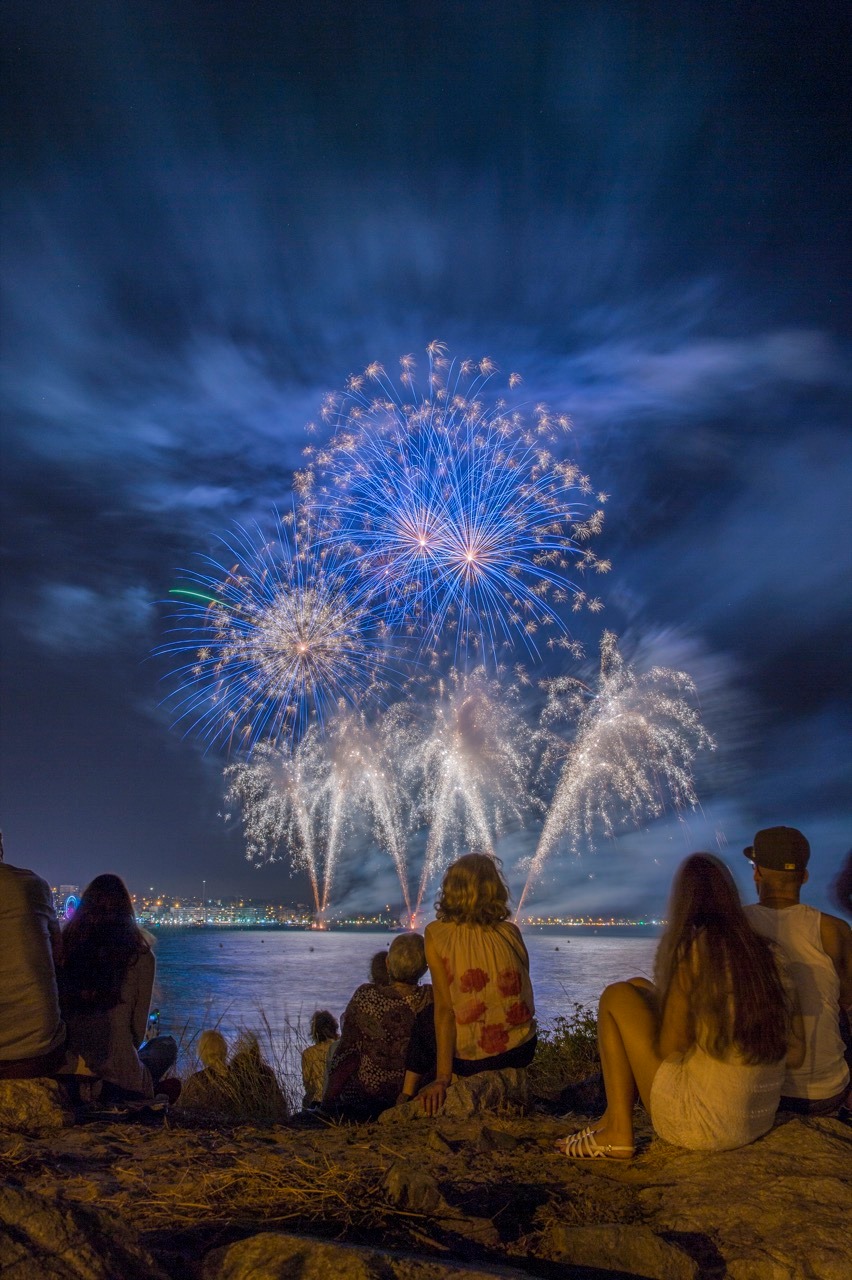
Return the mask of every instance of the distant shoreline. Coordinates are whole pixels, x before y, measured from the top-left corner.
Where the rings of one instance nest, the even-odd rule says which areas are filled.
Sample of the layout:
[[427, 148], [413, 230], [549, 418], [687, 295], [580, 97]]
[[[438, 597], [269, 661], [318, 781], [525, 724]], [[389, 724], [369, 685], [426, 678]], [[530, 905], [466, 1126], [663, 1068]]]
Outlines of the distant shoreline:
[[[182, 931], [187, 933], [210, 932], [304, 933], [319, 935], [324, 933], [381, 934], [395, 935], [406, 930], [372, 924], [368, 925], [338, 924], [332, 923], [322, 928], [316, 928], [308, 924], [258, 923], [239, 924], [235, 923], [175, 924], [163, 922], [144, 922], [144, 928], [153, 932], [165, 931], [170, 933]], [[664, 928], [659, 924], [643, 924], [630, 922], [622, 924], [602, 924], [523, 925], [522, 929], [527, 932], [559, 937], [569, 933], [580, 937], [599, 935], [653, 937], [660, 937]]]

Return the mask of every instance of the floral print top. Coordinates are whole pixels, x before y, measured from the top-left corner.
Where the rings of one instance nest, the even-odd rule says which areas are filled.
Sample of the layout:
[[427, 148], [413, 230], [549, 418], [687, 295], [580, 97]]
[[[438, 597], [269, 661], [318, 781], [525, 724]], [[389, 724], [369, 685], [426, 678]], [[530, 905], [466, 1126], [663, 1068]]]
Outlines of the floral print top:
[[448, 980], [456, 1027], [455, 1058], [475, 1060], [499, 1055], [523, 1045], [535, 1034], [534, 1003], [526, 952], [518, 929], [508, 921], [490, 926], [484, 926], [435, 921], [427, 926], [424, 934], [440, 957]]
[[418, 1014], [432, 1019], [432, 986], [427, 984], [409, 986], [362, 984], [354, 993], [343, 1015], [341, 1037], [335, 1044], [323, 1100], [323, 1106], [393, 1106], [403, 1085], [411, 1039], [415, 1031]]

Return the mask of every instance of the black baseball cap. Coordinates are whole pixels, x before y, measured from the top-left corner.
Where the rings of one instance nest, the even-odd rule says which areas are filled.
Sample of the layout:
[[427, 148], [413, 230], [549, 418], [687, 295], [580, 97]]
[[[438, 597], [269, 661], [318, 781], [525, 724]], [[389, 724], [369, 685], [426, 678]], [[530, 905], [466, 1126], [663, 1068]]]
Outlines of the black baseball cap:
[[810, 855], [810, 847], [808, 841], [800, 831], [792, 827], [778, 826], [761, 830], [756, 833], [753, 845], [743, 849], [744, 856], [757, 865], [771, 870], [803, 872], [807, 866]]

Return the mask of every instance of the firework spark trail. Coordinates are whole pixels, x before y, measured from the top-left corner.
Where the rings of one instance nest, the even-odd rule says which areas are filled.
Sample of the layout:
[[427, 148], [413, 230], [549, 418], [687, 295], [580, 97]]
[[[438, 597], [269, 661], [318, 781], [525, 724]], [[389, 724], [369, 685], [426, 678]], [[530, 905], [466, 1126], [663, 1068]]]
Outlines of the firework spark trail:
[[578, 713], [576, 737], [565, 753], [564, 763], [518, 906], [518, 912], [548, 857], [565, 835], [574, 852], [584, 837], [593, 848], [594, 834], [599, 826], [607, 838], [613, 837], [619, 824], [628, 820], [636, 825], [663, 812], [667, 795], [675, 809], [694, 808], [697, 804], [692, 765], [697, 751], [716, 747], [688, 698], [696, 695], [695, 685], [684, 672], [656, 667], [639, 676], [622, 660], [615, 635], [605, 630], [601, 642], [601, 665], [597, 691], [594, 695], [578, 681], [564, 678], [550, 683], [550, 697], [541, 721], [550, 741], [544, 764], [552, 763], [557, 750], [551, 727], [566, 712]]
[[529, 811], [528, 781], [532, 757], [533, 738], [518, 709], [516, 692], [511, 686], [501, 686], [479, 669], [466, 677], [455, 672], [446, 680], [440, 680], [431, 707], [431, 719], [425, 726], [407, 757], [404, 773], [416, 796], [415, 819], [427, 824], [429, 832], [415, 911], [419, 911], [429, 881], [441, 870], [449, 852], [457, 853], [462, 845], [491, 852], [497, 837], [511, 820], [522, 824]]
[[375, 839], [390, 855], [397, 873], [409, 918], [411, 910], [399, 781], [392, 753], [393, 744], [399, 744], [408, 710], [398, 705], [389, 710], [371, 730], [362, 714], [342, 706], [329, 722], [322, 737], [313, 731], [306, 736], [296, 754], [308, 764], [313, 781], [313, 809], [318, 818], [324, 854], [324, 867], [320, 911], [327, 912], [334, 877], [344, 838], [353, 833], [359, 820], [366, 822]]
[[[590, 481], [575, 465], [561, 460], [553, 453], [570, 426], [567, 419], [538, 404], [532, 422], [500, 400], [488, 406], [481, 394], [496, 371], [491, 361], [451, 363], [441, 343], [429, 348], [429, 395], [419, 398], [415, 390], [412, 357], [403, 357], [404, 399], [377, 363], [349, 381], [345, 395], [327, 397], [322, 414], [332, 433], [329, 445], [308, 448], [309, 466], [299, 483], [327, 537], [351, 554], [354, 572], [383, 595], [390, 625], [421, 629], [427, 648], [440, 633], [455, 632], [453, 658], [497, 665], [499, 652], [520, 639], [530, 654], [539, 656], [536, 634], [542, 626], [556, 628], [547, 645], [570, 644], [560, 609], [570, 598], [575, 610], [586, 606], [596, 612], [602, 605], [570, 580], [569, 572], [606, 571], [610, 564], [595, 557], [587, 542], [602, 527], [604, 494], [594, 495]], [[378, 394], [371, 398], [365, 389], [372, 381]], [[520, 380], [512, 374], [510, 388]]]
[[259, 527], [250, 532], [238, 526], [230, 540], [222, 539], [231, 567], [204, 556], [207, 572], [185, 572], [193, 587], [174, 589], [181, 606], [170, 634], [179, 636], [159, 648], [160, 654], [191, 655], [191, 660], [171, 674], [181, 682], [172, 697], [177, 703], [177, 722], [186, 721], [209, 742], [250, 750], [261, 741], [297, 741], [314, 715], [321, 720], [341, 697], [356, 704], [379, 689], [385, 672], [385, 628], [368, 600], [366, 588], [344, 572], [338, 554], [315, 540], [311, 527], [287, 528], [279, 519], [275, 539], [265, 539]]
[[321, 912], [322, 894], [319, 876], [312, 804], [315, 782], [303, 760], [262, 744], [254, 752], [250, 763], [242, 762], [228, 767], [225, 771], [228, 787], [226, 798], [229, 804], [238, 804], [241, 808], [247, 860], [257, 864], [276, 861], [285, 848], [293, 869], [304, 868], [309, 878], [317, 914]]

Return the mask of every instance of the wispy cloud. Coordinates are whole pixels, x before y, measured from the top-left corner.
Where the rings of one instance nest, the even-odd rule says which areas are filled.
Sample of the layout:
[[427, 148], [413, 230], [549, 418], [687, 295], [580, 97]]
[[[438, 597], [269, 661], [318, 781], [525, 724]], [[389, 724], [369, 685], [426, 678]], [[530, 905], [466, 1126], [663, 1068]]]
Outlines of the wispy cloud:
[[21, 622], [31, 641], [47, 650], [70, 657], [98, 654], [126, 648], [129, 643], [140, 646], [150, 634], [153, 620], [153, 612], [149, 594], [141, 587], [127, 587], [108, 595], [83, 586], [54, 582], [41, 585], [34, 603], [22, 611]]

